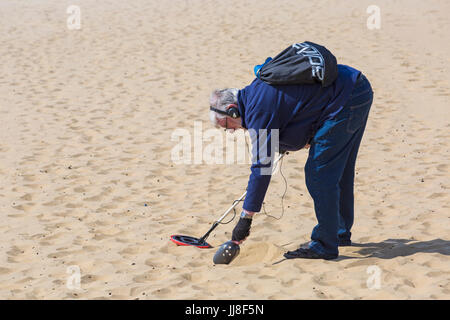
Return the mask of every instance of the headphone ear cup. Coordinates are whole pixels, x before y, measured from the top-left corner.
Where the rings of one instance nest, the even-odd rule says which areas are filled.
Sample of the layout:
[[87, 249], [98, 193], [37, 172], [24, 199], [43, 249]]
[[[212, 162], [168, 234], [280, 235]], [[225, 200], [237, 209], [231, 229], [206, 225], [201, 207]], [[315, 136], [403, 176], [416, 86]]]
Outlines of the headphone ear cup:
[[238, 109], [234, 107], [232, 107], [227, 110], [228, 115], [233, 118], [238, 118], [240, 116], [239, 113]]

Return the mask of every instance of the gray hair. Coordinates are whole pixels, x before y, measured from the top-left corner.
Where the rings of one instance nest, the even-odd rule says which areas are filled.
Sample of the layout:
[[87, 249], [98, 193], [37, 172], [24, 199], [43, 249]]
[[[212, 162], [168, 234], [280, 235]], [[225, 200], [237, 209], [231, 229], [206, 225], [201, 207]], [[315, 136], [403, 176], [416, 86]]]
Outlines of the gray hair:
[[[217, 89], [212, 92], [209, 99], [210, 106], [222, 111], [226, 111], [226, 107], [230, 104], [238, 104], [238, 88], [227, 88], [220, 90]], [[219, 127], [217, 119], [222, 119], [226, 117], [226, 116], [218, 113], [214, 111], [210, 110], [209, 118], [212, 123], [215, 127]]]

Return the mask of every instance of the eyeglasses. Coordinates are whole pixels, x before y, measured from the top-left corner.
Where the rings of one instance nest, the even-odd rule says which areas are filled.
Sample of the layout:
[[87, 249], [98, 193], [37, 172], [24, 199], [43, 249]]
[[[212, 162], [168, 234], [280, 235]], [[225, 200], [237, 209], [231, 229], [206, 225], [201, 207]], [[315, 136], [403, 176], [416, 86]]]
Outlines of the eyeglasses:
[[226, 111], [220, 110], [211, 106], [210, 105], [210, 110], [211, 110], [222, 115], [229, 116], [229, 115]]

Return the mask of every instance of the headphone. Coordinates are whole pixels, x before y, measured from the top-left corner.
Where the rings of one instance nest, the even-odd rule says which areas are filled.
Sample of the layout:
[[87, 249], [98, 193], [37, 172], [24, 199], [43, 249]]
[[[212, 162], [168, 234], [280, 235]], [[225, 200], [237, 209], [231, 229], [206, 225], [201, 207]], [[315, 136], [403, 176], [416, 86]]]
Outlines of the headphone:
[[237, 107], [231, 107], [229, 108], [225, 111], [220, 110], [215, 108], [211, 106], [210, 105], [210, 110], [211, 110], [220, 114], [231, 117], [231, 118], [235, 119], [240, 117], [240, 115], [239, 111]]

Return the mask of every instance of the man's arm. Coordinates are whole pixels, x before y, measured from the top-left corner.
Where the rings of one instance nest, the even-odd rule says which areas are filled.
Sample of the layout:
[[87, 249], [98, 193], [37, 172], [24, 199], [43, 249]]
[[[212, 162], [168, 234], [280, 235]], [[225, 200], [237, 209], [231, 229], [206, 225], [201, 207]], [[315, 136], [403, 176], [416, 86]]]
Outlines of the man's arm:
[[247, 212], [259, 212], [261, 208], [271, 177], [271, 168], [274, 162], [275, 152], [279, 150], [279, 143], [278, 139], [280, 126], [279, 116], [276, 110], [273, 112], [268, 112], [264, 111], [256, 112], [250, 116], [247, 123], [252, 141], [252, 161], [251, 172], [248, 183], [247, 191], [247, 195], [244, 202], [243, 207]]

